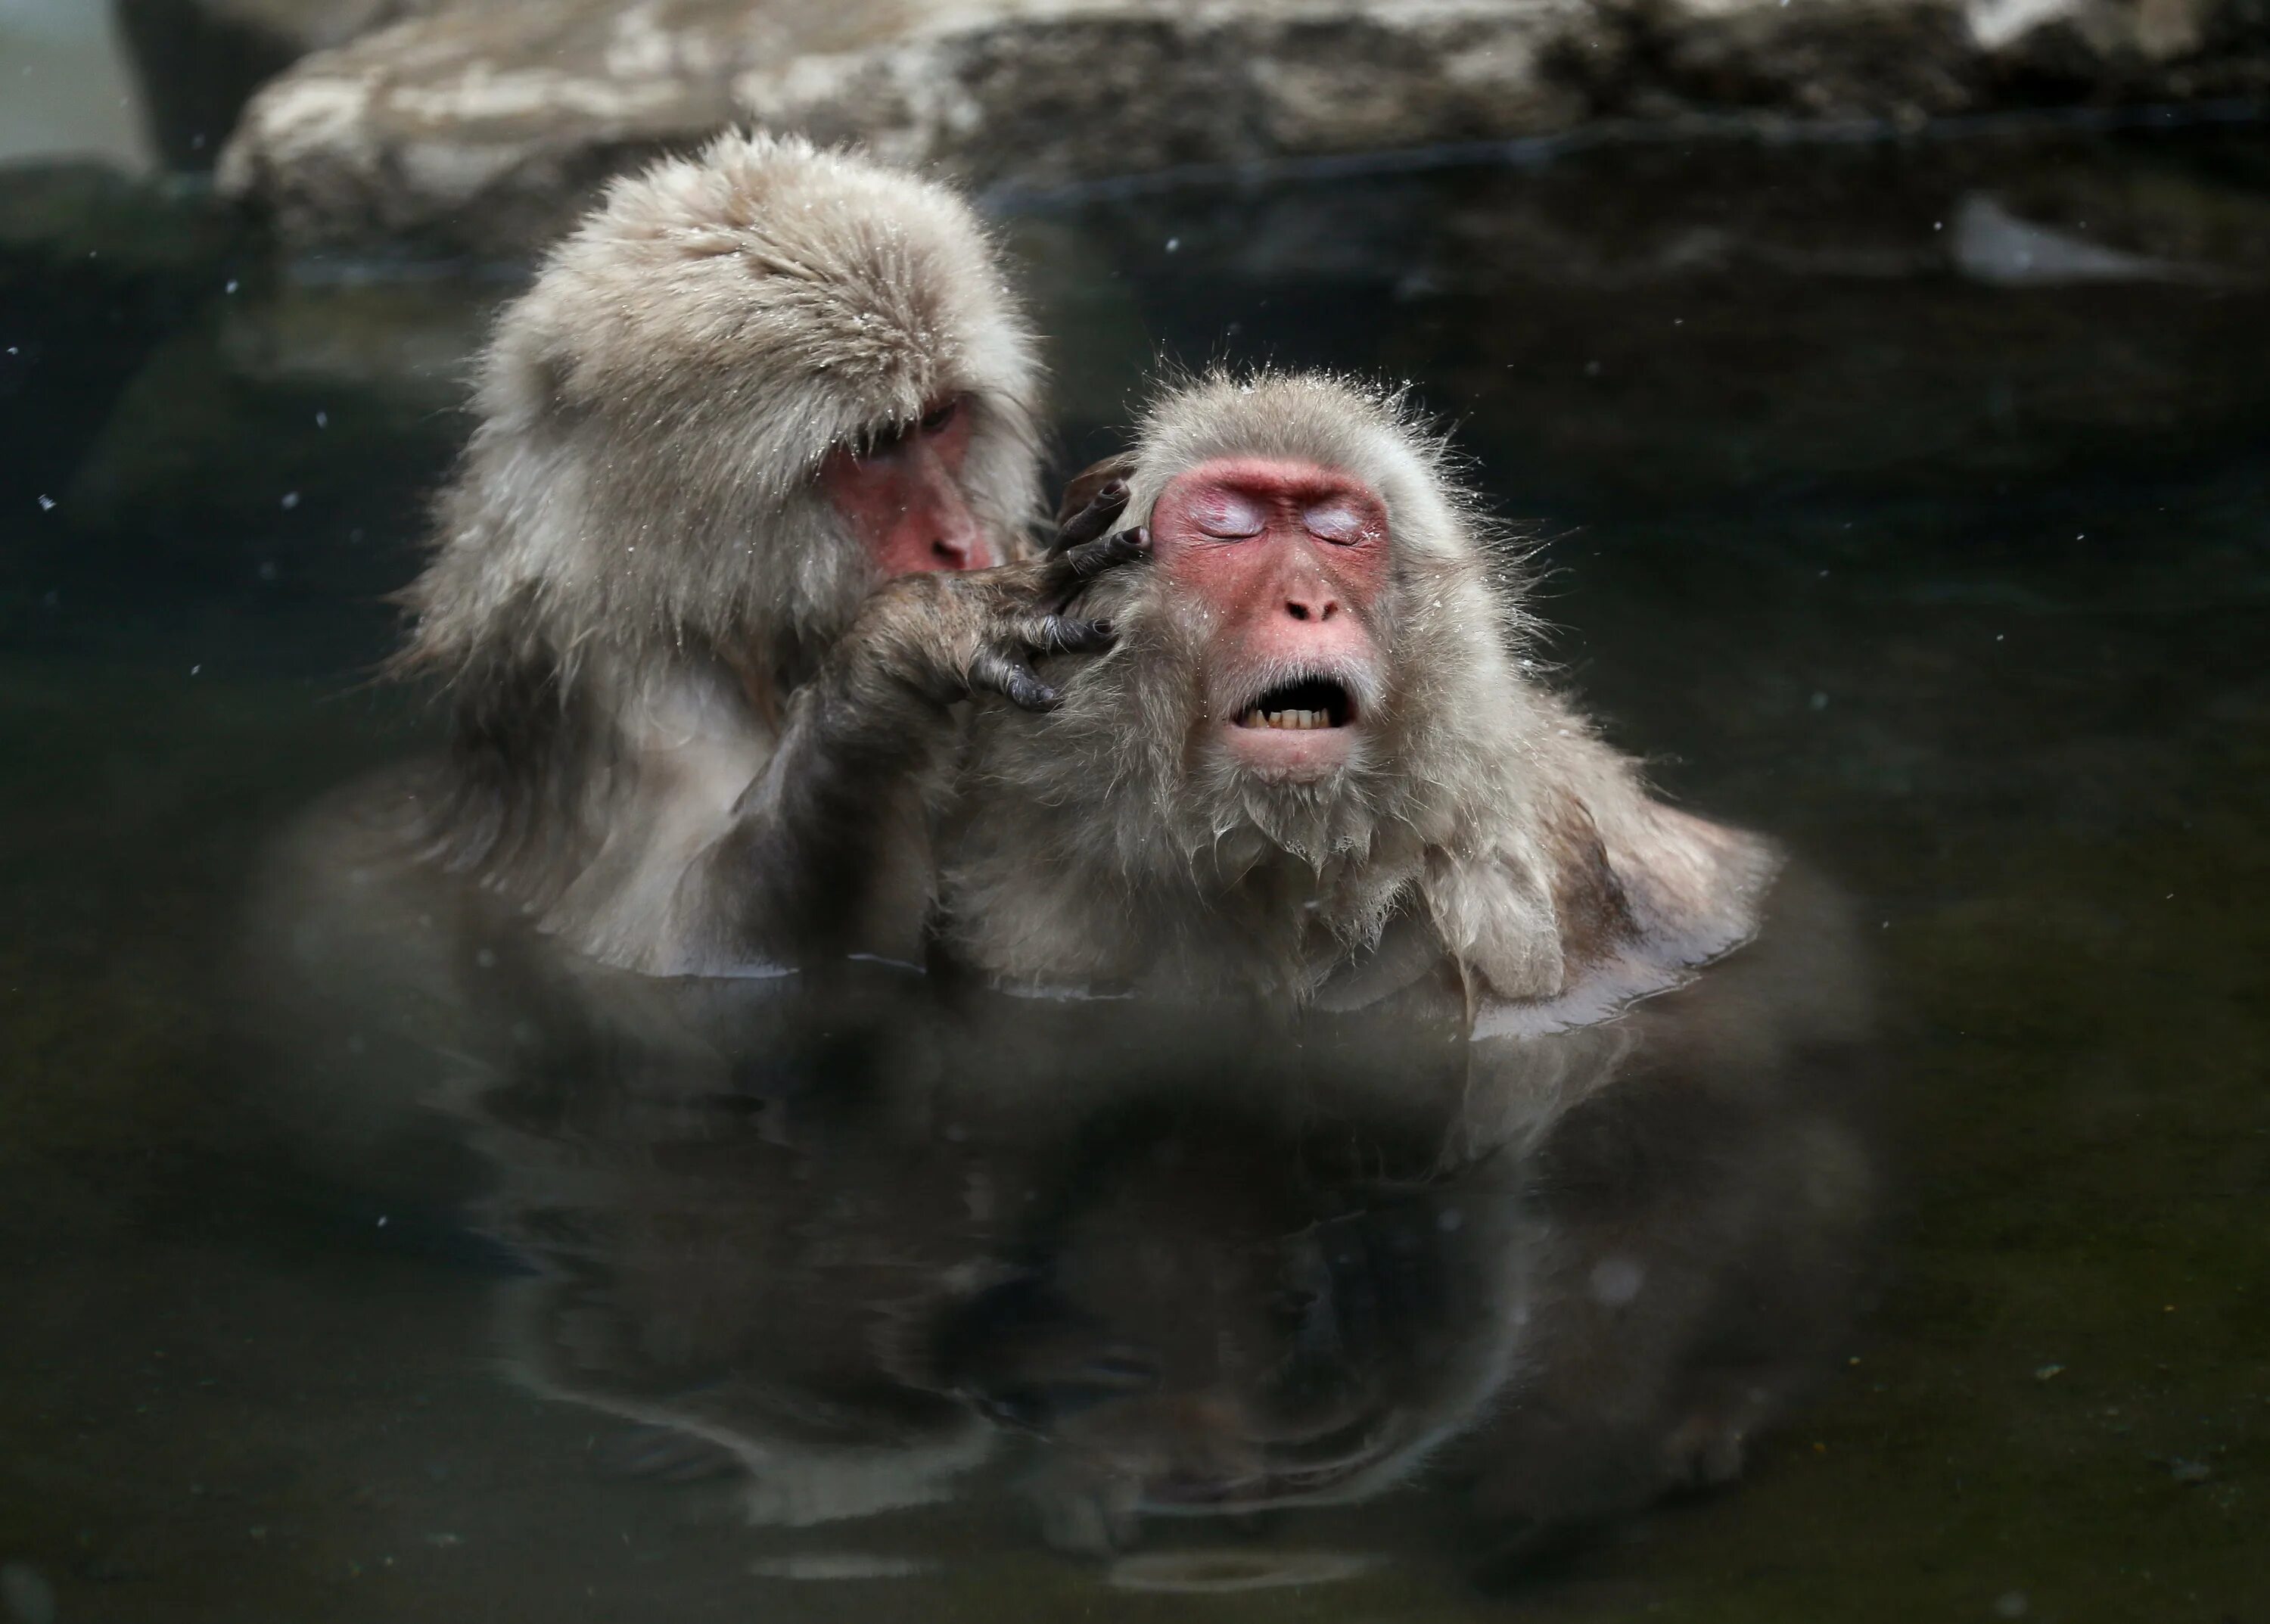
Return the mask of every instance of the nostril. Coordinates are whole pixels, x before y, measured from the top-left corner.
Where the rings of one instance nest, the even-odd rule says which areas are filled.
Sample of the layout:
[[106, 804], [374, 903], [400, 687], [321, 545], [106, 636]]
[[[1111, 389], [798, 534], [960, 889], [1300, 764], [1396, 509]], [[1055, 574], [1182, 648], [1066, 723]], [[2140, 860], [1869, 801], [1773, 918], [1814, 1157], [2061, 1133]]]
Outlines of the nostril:
[[1308, 607], [1299, 603], [1288, 603], [1287, 607], [1289, 616], [1295, 620], [1306, 620], [1310, 618]]

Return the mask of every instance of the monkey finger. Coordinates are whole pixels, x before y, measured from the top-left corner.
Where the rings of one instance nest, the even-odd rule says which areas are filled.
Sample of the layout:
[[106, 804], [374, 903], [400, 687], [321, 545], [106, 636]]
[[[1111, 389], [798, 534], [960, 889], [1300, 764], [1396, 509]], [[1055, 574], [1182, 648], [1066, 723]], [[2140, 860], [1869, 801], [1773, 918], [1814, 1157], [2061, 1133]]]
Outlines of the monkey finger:
[[1061, 552], [1102, 537], [1126, 506], [1130, 491], [1124, 479], [1113, 478], [1098, 488], [1085, 505], [1060, 527], [1052, 551]]
[[1136, 527], [1099, 540], [1091, 541], [1069, 549], [1058, 555], [1059, 576], [1070, 584], [1084, 583], [1111, 568], [1146, 560], [1150, 556], [1151, 538], [1147, 527]]
[[1080, 471], [1067, 483], [1055, 511], [1055, 522], [1060, 528], [1084, 508], [1102, 487], [1115, 483], [1124, 484], [1137, 469], [1137, 460], [1131, 453], [1124, 452], [1100, 460]]
[[981, 651], [969, 667], [968, 680], [972, 690], [1001, 693], [1023, 710], [1040, 712], [1053, 709], [1059, 701], [1059, 694], [1035, 674], [1025, 657], [990, 648]]
[[1018, 640], [1039, 653], [1089, 652], [1109, 646], [1116, 634], [1110, 621], [1054, 614], [1023, 618], [1018, 624]]

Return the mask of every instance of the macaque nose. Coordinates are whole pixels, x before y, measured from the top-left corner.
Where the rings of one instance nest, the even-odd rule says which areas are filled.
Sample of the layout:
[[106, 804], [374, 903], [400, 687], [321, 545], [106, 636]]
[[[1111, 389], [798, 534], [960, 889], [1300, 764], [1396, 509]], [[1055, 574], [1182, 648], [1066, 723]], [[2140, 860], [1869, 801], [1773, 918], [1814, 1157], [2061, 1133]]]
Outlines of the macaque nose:
[[929, 545], [930, 567], [940, 571], [962, 571], [988, 567], [992, 564], [991, 551], [972, 517], [962, 508], [955, 516], [961, 522], [941, 524]]
[[1340, 607], [1336, 597], [1328, 590], [1320, 586], [1313, 590], [1294, 590], [1287, 594], [1285, 606], [1287, 615], [1294, 621], [1330, 621], [1340, 613]]
[[918, 452], [922, 460], [918, 478], [925, 500], [920, 504], [928, 530], [928, 567], [942, 571], [960, 571], [989, 567], [993, 561], [986, 538], [950, 468], [926, 446]]
[[931, 543], [931, 555], [938, 569], [954, 571], [967, 570], [971, 567], [968, 544], [957, 538], [941, 537]]

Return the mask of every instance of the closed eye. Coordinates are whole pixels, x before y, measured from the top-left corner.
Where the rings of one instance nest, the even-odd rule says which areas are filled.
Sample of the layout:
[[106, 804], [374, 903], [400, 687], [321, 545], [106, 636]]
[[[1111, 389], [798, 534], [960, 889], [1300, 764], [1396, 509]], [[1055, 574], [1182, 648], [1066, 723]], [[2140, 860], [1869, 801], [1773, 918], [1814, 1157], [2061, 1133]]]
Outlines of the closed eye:
[[1267, 515], [1262, 506], [1230, 492], [1217, 490], [1205, 493], [1193, 503], [1191, 518], [1199, 531], [1212, 538], [1228, 540], [1248, 538], [1261, 534], [1266, 526]]
[[1303, 526], [1309, 534], [1318, 539], [1341, 545], [1352, 545], [1368, 539], [1372, 532], [1366, 515], [1350, 505], [1336, 501], [1328, 501], [1308, 508], [1303, 514]]

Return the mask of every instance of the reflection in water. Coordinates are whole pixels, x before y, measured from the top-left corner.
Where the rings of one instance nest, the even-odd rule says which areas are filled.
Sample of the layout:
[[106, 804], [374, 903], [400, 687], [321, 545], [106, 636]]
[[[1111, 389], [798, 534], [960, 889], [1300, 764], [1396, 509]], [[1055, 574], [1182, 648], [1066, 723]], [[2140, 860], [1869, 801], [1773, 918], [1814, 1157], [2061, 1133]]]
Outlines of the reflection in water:
[[[600, 1453], [617, 1472], [728, 1485], [750, 1523], [801, 1529], [942, 1502], [1010, 1497], [1052, 1546], [1100, 1558], [1145, 1546], [1110, 1571], [1119, 1587], [1238, 1590], [1361, 1572], [1378, 1554], [1301, 1548], [1297, 1524], [1273, 1519], [1285, 1547], [1210, 1553], [1205, 1528], [1250, 1535], [1257, 1513], [1366, 1502], [1408, 1484], [1446, 1497], [1438, 1549], [1511, 1573], [1673, 1490], [1724, 1484], [1832, 1350], [1853, 1309], [1876, 1198], [1860, 983], [1835, 898], [1800, 870], [1784, 878], [1762, 935], [1687, 985], [1587, 1027], [1481, 1039], [1435, 1017], [1312, 1013], [1290, 1025], [1165, 1012], [1131, 1002], [1016, 1000], [857, 964], [834, 976], [671, 983], [608, 972], [565, 954], [391, 856], [360, 795], [317, 817], [274, 869], [258, 938], [278, 944], [256, 1028], [278, 1040], [276, 1111], [334, 1184], [510, 1254], [494, 1297], [501, 1347], [517, 1381], [621, 1423]], [[914, 1572], [914, 1556], [812, 1550], [764, 1570]]]

